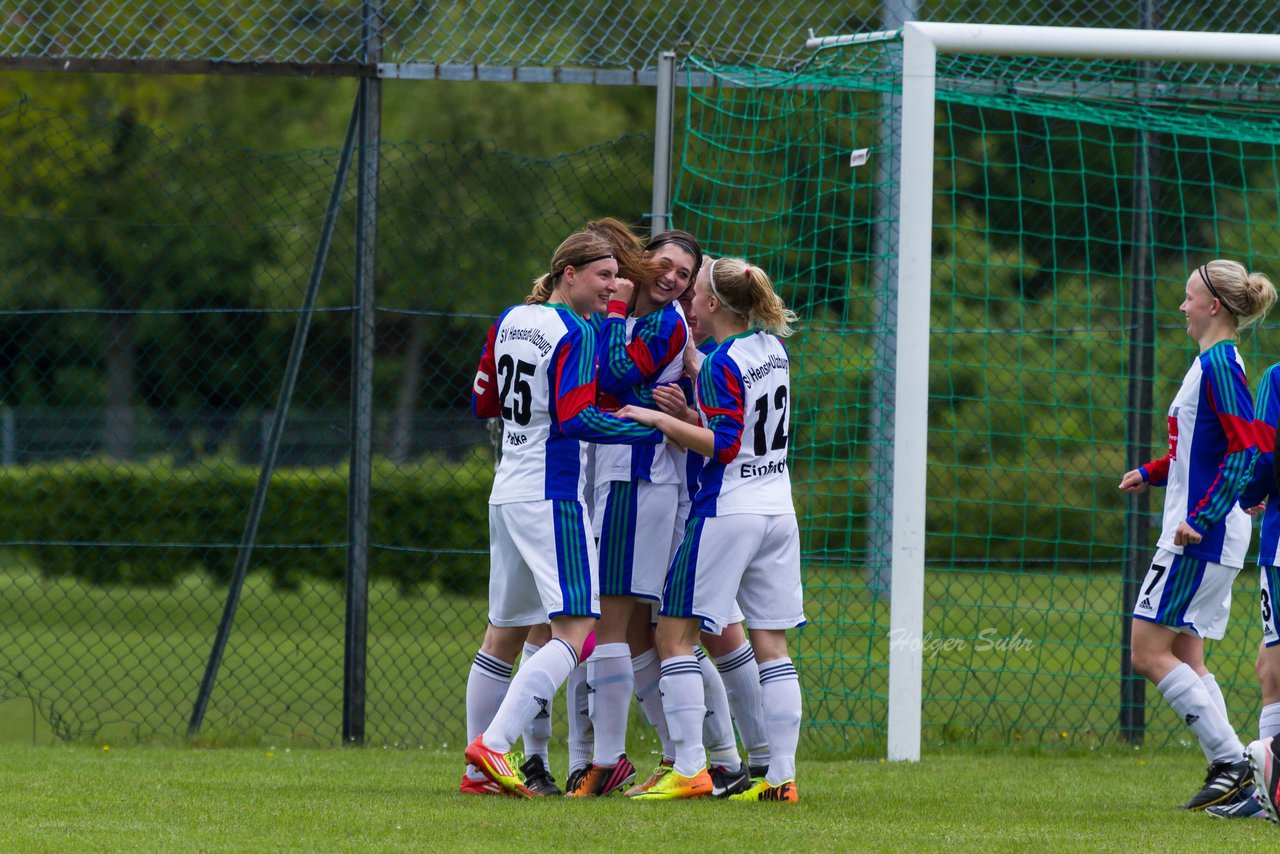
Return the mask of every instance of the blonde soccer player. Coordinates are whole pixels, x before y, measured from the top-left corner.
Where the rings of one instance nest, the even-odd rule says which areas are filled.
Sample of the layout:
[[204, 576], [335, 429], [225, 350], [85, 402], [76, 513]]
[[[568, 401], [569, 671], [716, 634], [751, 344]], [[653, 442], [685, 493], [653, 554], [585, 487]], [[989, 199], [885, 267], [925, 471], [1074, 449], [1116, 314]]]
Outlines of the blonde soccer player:
[[[549, 271], [539, 277], [524, 304], [505, 310], [488, 332], [473, 387], [473, 408], [478, 417], [502, 416], [504, 431], [502, 453], [489, 500], [491, 549], [488, 628], [468, 678], [466, 712], [469, 742], [461, 791], [536, 797], [507, 759], [511, 746], [579, 663], [585, 640], [599, 616], [599, 588], [595, 549], [590, 547], [584, 499], [584, 442], [657, 445], [663, 438], [657, 431], [603, 413], [596, 407], [596, 345], [588, 315], [603, 311], [617, 290], [617, 263], [610, 245], [595, 234], [580, 232], [570, 236], [555, 250]], [[512, 678], [512, 668], [531, 626], [550, 621], [551, 639], [524, 662]]]
[[1229, 616], [1231, 584], [1242, 567], [1252, 532], [1248, 515], [1237, 505], [1257, 455], [1253, 401], [1234, 340], [1238, 332], [1262, 319], [1277, 296], [1270, 281], [1229, 260], [1214, 260], [1193, 270], [1188, 277], [1180, 310], [1186, 319], [1186, 332], [1200, 348], [1168, 410], [1168, 454], [1124, 474], [1119, 489], [1137, 493], [1150, 486], [1165, 486], [1163, 525], [1156, 554], [1138, 592], [1132, 613], [1131, 658], [1135, 670], [1151, 681], [1197, 737], [1209, 766], [1203, 786], [1181, 807], [1192, 811], [1237, 799], [1250, 777], [1243, 746], [1228, 718], [1222, 692], [1204, 663], [1204, 640], [1223, 638]]
[[801, 717], [801, 695], [796, 669], [788, 654], [786, 631], [804, 624], [798, 524], [792, 503], [787, 458], [791, 405], [789, 359], [780, 339], [789, 334], [795, 316], [785, 307], [764, 271], [740, 258], [721, 258], [711, 264], [705, 283], [696, 281], [693, 304], [699, 322], [719, 344], [699, 369], [696, 398], [702, 422], [696, 425], [668, 413], [628, 406], [618, 414], [661, 429], [673, 441], [706, 457], [683, 540], [667, 576], [657, 631], [663, 703], [676, 752], [674, 769], [633, 801], [706, 797], [713, 789], [702, 741], [702, 721], [705, 711], [695, 647], [702, 626], [727, 626], [738, 605], [745, 617], [760, 674], [761, 700], [771, 753], [766, 776], [730, 800], [798, 802], [795, 761]]

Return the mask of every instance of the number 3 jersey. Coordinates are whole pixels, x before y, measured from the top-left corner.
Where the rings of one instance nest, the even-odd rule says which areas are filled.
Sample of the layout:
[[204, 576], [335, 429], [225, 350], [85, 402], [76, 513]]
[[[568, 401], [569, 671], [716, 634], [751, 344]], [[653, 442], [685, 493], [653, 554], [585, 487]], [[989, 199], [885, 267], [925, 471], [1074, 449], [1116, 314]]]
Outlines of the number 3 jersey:
[[490, 497], [490, 504], [540, 500], [582, 500], [585, 481], [585, 442], [637, 444], [657, 444], [663, 440], [661, 432], [602, 413], [596, 406], [596, 347], [594, 333], [588, 322], [562, 304], [519, 305], [505, 311], [489, 331], [471, 392], [474, 412], [479, 417], [501, 417], [503, 421], [502, 451]]
[[725, 339], [705, 360], [699, 372], [696, 388], [697, 403], [707, 425], [714, 432], [714, 453], [703, 465], [691, 510], [691, 516], [710, 517], [738, 514], [778, 515], [794, 513], [787, 459], [789, 428], [789, 358], [779, 338], [763, 332], [751, 332]]
[[[1251, 533], [1250, 519], [1236, 504], [1250, 476], [1258, 450], [1253, 421], [1254, 409], [1242, 362], [1232, 342], [1223, 341], [1203, 351], [1191, 365], [1168, 411], [1169, 449], [1166, 456], [1140, 467], [1142, 475], [1151, 485], [1166, 487], [1162, 530], [1158, 548], [1235, 568], [1242, 568]], [[1184, 546], [1173, 544], [1178, 524], [1185, 521], [1204, 537], [1200, 543]]]

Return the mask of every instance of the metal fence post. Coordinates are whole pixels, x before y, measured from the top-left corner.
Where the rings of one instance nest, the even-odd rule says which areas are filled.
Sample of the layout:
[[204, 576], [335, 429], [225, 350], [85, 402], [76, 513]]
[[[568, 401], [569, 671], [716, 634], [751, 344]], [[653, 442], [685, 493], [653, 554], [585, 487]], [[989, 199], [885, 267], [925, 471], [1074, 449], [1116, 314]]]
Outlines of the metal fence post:
[[659, 55], [656, 97], [655, 137], [650, 233], [656, 236], [670, 229], [670, 198], [672, 145], [674, 118], [674, 92], [676, 55], [674, 51], [664, 51]]

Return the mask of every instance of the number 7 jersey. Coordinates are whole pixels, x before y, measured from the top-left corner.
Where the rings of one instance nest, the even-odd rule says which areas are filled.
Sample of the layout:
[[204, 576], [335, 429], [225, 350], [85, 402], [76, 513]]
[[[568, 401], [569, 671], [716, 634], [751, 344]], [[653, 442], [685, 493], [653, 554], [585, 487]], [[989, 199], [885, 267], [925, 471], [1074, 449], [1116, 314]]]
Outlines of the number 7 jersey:
[[736, 514], [780, 515], [794, 513], [787, 459], [790, 424], [789, 356], [778, 337], [762, 332], [751, 332], [726, 339], [707, 357], [699, 373], [697, 385], [698, 406], [714, 436], [714, 453], [702, 468], [690, 515], [712, 517]]

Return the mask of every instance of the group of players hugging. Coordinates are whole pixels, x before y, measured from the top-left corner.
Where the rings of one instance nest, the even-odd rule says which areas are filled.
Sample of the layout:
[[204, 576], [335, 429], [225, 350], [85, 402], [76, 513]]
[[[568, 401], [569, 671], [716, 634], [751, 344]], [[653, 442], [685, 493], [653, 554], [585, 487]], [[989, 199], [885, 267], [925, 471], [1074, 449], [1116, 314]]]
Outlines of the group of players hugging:
[[[791, 405], [789, 359], [782, 342], [794, 320], [763, 270], [740, 258], [705, 258], [694, 235], [673, 229], [644, 242], [618, 219], [597, 219], [563, 240], [523, 303], [503, 312], [488, 332], [472, 390], [476, 416], [502, 419], [500, 455], [489, 503], [491, 548], [488, 626], [466, 683], [467, 765], [459, 788], [464, 793], [534, 797], [563, 794], [550, 773], [548, 752], [553, 698], [565, 683], [570, 765], [563, 795], [598, 798], [620, 790], [635, 801], [722, 797], [739, 800], [797, 802], [795, 758], [801, 719], [800, 681], [788, 653], [786, 631], [804, 624], [798, 530], [787, 463]], [[662, 755], [655, 772], [639, 784], [625, 748], [632, 696], [660, 739]], [[522, 738], [527, 760], [511, 750]], [[738, 750], [735, 722], [748, 760]]]

